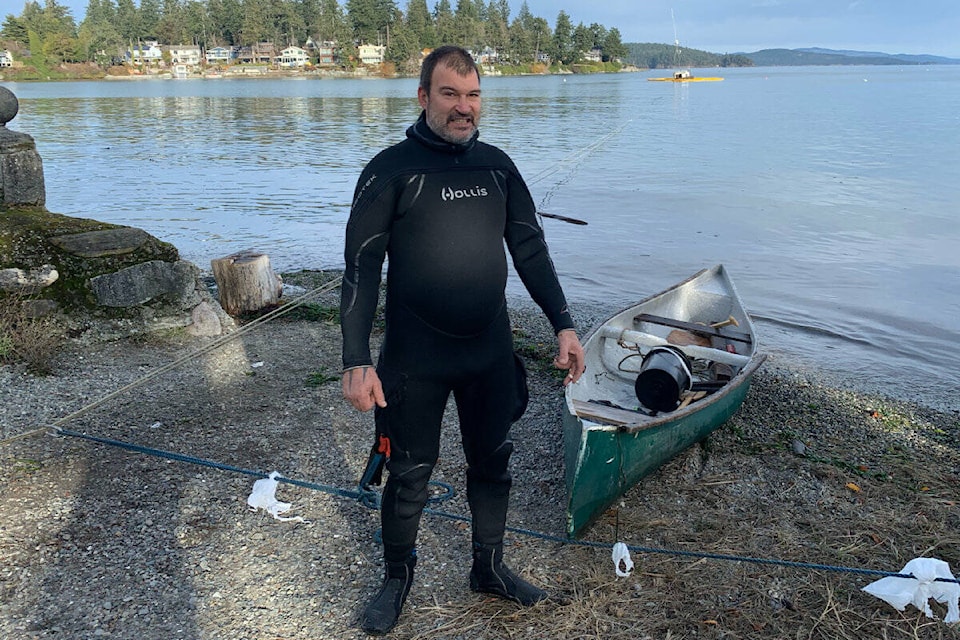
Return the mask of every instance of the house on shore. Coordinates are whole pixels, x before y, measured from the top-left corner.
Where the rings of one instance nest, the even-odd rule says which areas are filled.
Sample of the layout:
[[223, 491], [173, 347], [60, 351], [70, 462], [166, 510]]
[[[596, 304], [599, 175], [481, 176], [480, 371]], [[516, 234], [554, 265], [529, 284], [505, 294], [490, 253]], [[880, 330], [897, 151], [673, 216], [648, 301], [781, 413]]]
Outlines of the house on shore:
[[386, 47], [382, 45], [362, 44], [358, 46], [358, 55], [361, 63], [370, 66], [378, 66], [384, 62]]
[[147, 40], [138, 43], [126, 52], [125, 61], [129, 64], [137, 66], [160, 66], [163, 62], [163, 52], [161, 47], [157, 41], [153, 40]]
[[330, 41], [324, 41], [319, 43], [315, 42], [312, 38], [308, 38], [304, 46], [305, 50], [316, 59], [318, 66], [332, 66], [336, 64], [336, 42]]
[[259, 42], [251, 46], [242, 47], [238, 55], [238, 61], [243, 64], [268, 65], [272, 63], [277, 54], [275, 45], [271, 42]]
[[309, 62], [309, 56], [303, 48], [296, 46], [289, 46], [281, 51], [279, 55], [274, 58], [274, 61], [279, 68], [284, 69], [293, 69], [304, 68]]
[[208, 65], [226, 65], [236, 60], [239, 52], [239, 47], [232, 48], [217, 46], [207, 50], [205, 54], [205, 59]]
[[202, 60], [203, 60], [201, 48], [197, 45], [164, 45], [162, 50], [168, 53], [171, 64], [178, 65], [178, 64], [193, 68], [200, 66]]

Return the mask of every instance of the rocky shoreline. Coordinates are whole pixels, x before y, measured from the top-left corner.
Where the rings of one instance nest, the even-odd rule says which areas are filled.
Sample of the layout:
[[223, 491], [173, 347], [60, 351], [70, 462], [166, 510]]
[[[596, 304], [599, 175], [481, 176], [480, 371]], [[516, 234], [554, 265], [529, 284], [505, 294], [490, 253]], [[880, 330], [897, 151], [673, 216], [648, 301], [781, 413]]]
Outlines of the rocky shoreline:
[[[103, 343], [73, 343], [60, 355], [53, 376], [35, 377], [16, 365], [0, 365], [0, 439], [39, 430], [148, 375], [157, 376], [61, 426], [74, 431], [217, 462], [229, 468], [214, 468], [42, 432], [0, 446], [0, 636], [10, 638], [257, 639], [362, 638], [355, 624], [358, 607], [380, 584], [377, 513], [337, 493], [281, 483], [277, 496], [306, 522], [281, 522], [245, 504], [255, 478], [236, 471], [273, 472], [333, 489], [354, 490], [371, 442], [371, 417], [352, 410], [339, 396], [340, 328], [317, 313], [272, 321], [164, 373], [159, 371], [214, 340], [176, 331]], [[960, 479], [960, 426], [957, 415], [826, 386], [772, 359], [761, 369], [743, 409], [708, 441], [675, 459], [628, 494], [620, 507], [588, 532], [593, 541], [713, 551], [897, 571], [908, 559], [926, 553], [960, 567], [960, 515], [955, 493]], [[868, 582], [859, 577], [643, 555], [630, 578], [615, 578], [608, 547], [586, 547], [510, 533], [506, 557], [518, 572], [570, 598], [570, 604], [544, 604], [525, 610], [468, 591], [469, 538], [459, 443], [453, 412], [448, 411], [436, 480], [451, 484], [458, 493], [436, 509], [459, 517], [426, 516], [422, 527], [417, 580], [395, 638], [581, 638], [748, 637], [875, 638], [897, 629], [910, 638], [959, 638], [959, 631], [908, 609], [903, 615], [858, 590]], [[553, 336], [536, 310], [517, 302], [513, 322], [528, 347], [532, 404], [515, 428], [514, 485], [509, 525], [562, 536], [564, 496], [560, 380], [545, 366]], [[319, 300], [315, 312], [337, 306], [335, 290]], [[317, 283], [306, 275], [286, 281], [309, 288]], [[596, 318], [580, 315], [581, 330]]]

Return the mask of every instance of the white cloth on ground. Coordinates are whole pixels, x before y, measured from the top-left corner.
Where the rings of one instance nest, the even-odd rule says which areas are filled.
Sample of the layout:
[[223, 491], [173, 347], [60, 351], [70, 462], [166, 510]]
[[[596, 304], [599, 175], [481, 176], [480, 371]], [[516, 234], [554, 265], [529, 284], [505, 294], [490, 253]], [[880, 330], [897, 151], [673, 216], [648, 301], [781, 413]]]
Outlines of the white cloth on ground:
[[955, 580], [947, 562], [934, 558], [915, 558], [907, 563], [899, 573], [906, 575], [913, 575], [914, 578], [885, 577], [871, 583], [862, 590], [887, 602], [898, 610], [903, 611], [910, 603], [930, 618], [935, 618], [929, 603], [930, 598], [947, 605], [948, 612], [943, 621], [947, 623], [960, 623], [960, 584], [953, 582], [936, 581], [937, 578]]
[[263, 509], [269, 513], [276, 519], [282, 521], [290, 521], [307, 522], [301, 516], [283, 517], [279, 515], [291, 509], [292, 504], [280, 502], [274, 496], [279, 483], [277, 479], [283, 476], [274, 470], [268, 477], [257, 480], [254, 484], [252, 492], [247, 499], [247, 503], [252, 510]]

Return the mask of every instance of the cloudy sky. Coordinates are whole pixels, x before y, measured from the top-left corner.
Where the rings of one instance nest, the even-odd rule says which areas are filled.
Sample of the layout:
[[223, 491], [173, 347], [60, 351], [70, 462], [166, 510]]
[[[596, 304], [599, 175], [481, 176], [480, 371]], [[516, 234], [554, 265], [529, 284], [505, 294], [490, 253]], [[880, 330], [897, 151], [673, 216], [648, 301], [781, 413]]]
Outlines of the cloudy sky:
[[[563, 9], [571, 18], [574, 25], [598, 23], [608, 28], [619, 28], [624, 42], [672, 42], [674, 38], [671, 9], [674, 14], [678, 38], [684, 46], [715, 52], [750, 52], [766, 48], [785, 48], [818, 47], [894, 53], [926, 53], [960, 58], [960, 1], [954, 0], [527, 0], [531, 13], [546, 19], [553, 27], [558, 12]], [[58, 0], [72, 9], [75, 18], [81, 19], [89, 0]], [[3, 15], [22, 10], [22, 0], [0, 0]], [[523, 0], [510, 0], [514, 18]], [[405, 10], [408, 0], [397, 0], [398, 5]], [[436, 0], [427, 0], [432, 9]]]

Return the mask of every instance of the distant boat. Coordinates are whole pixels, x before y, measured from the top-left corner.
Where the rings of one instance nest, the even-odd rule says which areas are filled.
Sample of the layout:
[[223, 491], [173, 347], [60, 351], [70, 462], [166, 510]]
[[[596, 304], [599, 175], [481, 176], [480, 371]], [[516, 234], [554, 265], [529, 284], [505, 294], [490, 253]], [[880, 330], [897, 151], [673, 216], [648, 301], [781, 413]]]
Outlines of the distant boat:
[[693, 76], [689, 70], [678, 70], [680, 71], [675, 71], [672, 77], [664, 77], [648, 78], [648, 81], [677, 82], [695, 82], [718, 81], [724, 80], [724, 77], [701, 77]]
[[[649, 81], [676, 82], [684, 83], [689, 82], [723, 81], [724, 77], [697, 77], [692, 74], [689, 69], [681, 69], [675, 70], [671, 77], [664, 77], [648, 78]], [[677, 34], [673, 11], [671, 8], [671, 17], [673, 24], [675, 38], [674, 67], [681, 67], [682, 52]]]
[[563, 425], [567, 497], [567, 535], [578, 538], [603, 512], [639, 480], [722, 425], [742, 405], [754, 374], [766, 356], [760, 353], [751, 321], [723, 265], [716, 265], [613, 315], [584, 337], [586, 371], [576, 383], [566, 386]]

